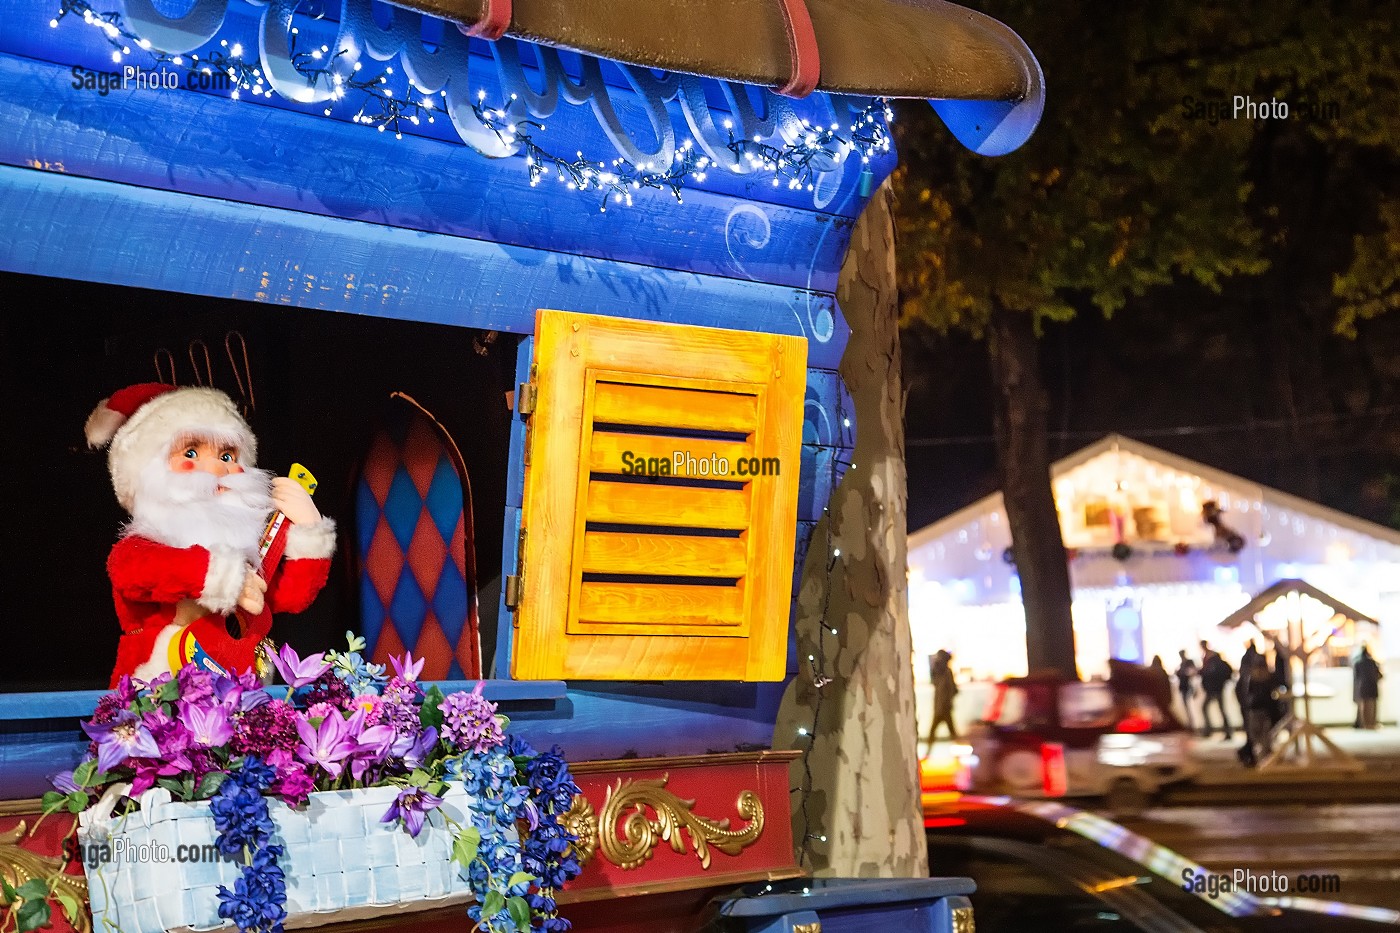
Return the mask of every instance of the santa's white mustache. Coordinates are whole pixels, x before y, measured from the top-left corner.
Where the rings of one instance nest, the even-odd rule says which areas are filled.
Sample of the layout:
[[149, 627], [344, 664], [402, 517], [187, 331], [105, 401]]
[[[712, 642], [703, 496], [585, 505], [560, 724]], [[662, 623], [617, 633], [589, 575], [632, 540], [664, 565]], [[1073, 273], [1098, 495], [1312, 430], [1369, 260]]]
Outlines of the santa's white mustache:
[[230, 547], [255, 558], [265, 519], [274, 508], [271, 496], [271, 475], [268, 471], [249, 469], [220, 478], [202, 471], [174, 471], [162, 458], [143, 469], [133, 505], [132, 520], [125, 529], [125, 534], [136, 534], [176, 547], [187, 547], [193, 545]]
[[173, 471], [165, 467], [167, 475], [150, 477], [154, 482], [142, 485], [164, 486], [164, 498], [168, 503], [198, 502], [218, 496], [224, 500], [230, 495], [244, 507], [272, 510], [271, 490], [272, 472], [264, 470], [246, 468], [241, 472], [219, 477], [205, 471]]

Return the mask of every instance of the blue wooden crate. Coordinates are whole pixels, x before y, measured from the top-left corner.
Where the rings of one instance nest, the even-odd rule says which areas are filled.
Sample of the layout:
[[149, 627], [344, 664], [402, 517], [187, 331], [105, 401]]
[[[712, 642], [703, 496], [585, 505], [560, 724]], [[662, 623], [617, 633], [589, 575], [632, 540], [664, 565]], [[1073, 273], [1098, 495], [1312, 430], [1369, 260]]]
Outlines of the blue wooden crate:
[[868, 879], [825, 878], [821, 879], [800, 879], [774, 884], [754, 884], [718, 904], [720, 928], [730, 933], [859, 933], [872, 930], [897, 930], [903, 933], [972, 933], [972, 908], [966, 896], [976, 890], [974, 881], [964, 878]]

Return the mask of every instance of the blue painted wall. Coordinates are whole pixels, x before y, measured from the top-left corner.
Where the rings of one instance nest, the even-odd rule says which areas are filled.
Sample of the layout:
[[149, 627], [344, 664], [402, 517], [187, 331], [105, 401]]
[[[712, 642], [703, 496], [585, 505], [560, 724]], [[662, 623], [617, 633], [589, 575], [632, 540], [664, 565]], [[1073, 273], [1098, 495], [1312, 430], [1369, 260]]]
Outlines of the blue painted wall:
[[[799, 521], [795, 530], [799, 565], [830, 491], [830, 463], [847, 459], [855, 431], [837, 413], [855, 411], [836, 372], [849, 333], [832, 294], [853, 223], [869, 192], [892, 168], [893, 156], [876, 160], [865, 180], [856, 164], [825, 177], [811, 193], [714, 170], [678, 203], [665, 191], [638, 191], [631, 208], [598, 212], [596, 200], [549, 182], [531, 188], [522, 157], [488, 159], [462, 143], [446, 125], [422, 126], [398, 140], [350, 122], [344, 107], [331, 114], [280, 98], [235, 101], [215, 92], [130, 90], [102, 94], [73, 87], [71, 67], [111, 68], [110, 51], [93, 30], [71, 20], [50, 30], [57, 3], [0, 0], [0, 252], [0, 270], [528, 334], [540, 307], [804, 336], [810, 342]], [[783, 685], [699, 684], [571, 684], [565, 695], [503, 701], [522, 732], [538, 745], [559, 741], [575, 759], [719, 751], [767, 745]], [[13, 710], [0, 734], [0, 796], [30, 795], [37, 771], [56, 768], [82, 750], [72, 713], [42, 714]], [[561, 105], [549, 122], [550, 140], [565, 148], [607, 153], [611, 144], [588, 106]], [[642, 139], [649, 125], [625, 74], [607, 64], [600, 71], [621, 124]], [[233, 1], [219, 35], [256, 49], [257, 7]], [[513, 431], [505, 538], [517, 527], [522, 432]], [[493, 50], [474, 39], [470, 67], [489, 76]], [[683, 109], [672, 99], [665, 110], [678, 132], [687, 132]], [[722, 115], [725, 89], [708, 81], [706, 95]], [[833, 102], [820, 96], [805, 105], [815, 115], [832, 112]], [[329, 20], [312, 28], [316, 36], [335, 30]], [[565, 61], [576, 77], [579, 59]], [[508, 624], [499, 643], [508, 650]]]

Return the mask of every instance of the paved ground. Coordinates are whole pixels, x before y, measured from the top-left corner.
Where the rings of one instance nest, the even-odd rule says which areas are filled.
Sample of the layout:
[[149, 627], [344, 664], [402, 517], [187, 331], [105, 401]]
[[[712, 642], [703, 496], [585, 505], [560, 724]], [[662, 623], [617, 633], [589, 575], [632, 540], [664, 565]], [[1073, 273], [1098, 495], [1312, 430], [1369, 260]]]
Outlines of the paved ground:
[[1325, 730], [1328, 738], [1352, 758], [1351, 762], [1331, 758], [1321, 743], [1314, 743], [1314, 759], [1310, 765], [1294, 759], [1265, 769], [1250, 769], [1241, 764], [1236, 753], [1241, 741], [1239, 736], [1228, 742], [1219, 737], [1199, 740], [1195, 751], [1204, 766], [1201, 775], [1191, 784], [1174, 787], [1165, 794], [1165, 803], [1176, 805], [1241, 802], [1267, 802], [1288, 803], [1312, 800], [1330, 802], [1400, 802], [1400, 728], [1390, 727], [1372, 732], [1342, 727]]
[[1137, 817], [1117, 820], [1123, 825], [1215, 871], [1228, 873], [1241, 868], [1260, 876], [1275, 872], [1287, 877], [1296, 889], [1300, 874], [1316, 880], [1337, 879], [1341, 888], [1333, 893], [1312, 895], [1331, 900], [1400, 909], [1400, 812], [1400, 804], [1310, 802], [1259, 806], [1251, 805], [1174, 806], [1150, 810]]

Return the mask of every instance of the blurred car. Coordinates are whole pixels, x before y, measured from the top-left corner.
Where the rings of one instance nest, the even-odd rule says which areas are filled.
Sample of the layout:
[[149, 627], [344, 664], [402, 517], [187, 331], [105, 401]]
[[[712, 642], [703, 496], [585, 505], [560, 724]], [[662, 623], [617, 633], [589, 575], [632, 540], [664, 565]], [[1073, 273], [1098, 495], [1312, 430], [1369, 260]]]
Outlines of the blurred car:
[[1400, 911], [1297, 897], [1260, 897], [1231, 886], [1197, 883], [1196, 878], [1223, 877], [1103, 817], [1051, 801], [1026, 801], [963, 795], [924, 810], [931, 875], [972, 877], [978, 888], [971, 898], [979, 933], [1018, 933], [1030, 930], [1147, 933], [1374, 933], [1400, 925]]
[[1165, 692], [1145, 667], [1114, 662], [1109, 679], [1083, 682], [1050, 674], [1011, 678], [995, 686], [981, 721], [969, 731], [972, 755], [968, 760], [968, 789], [983, 793], [1002, 793], [1025, 797], [1105, 796], [1113, 809], [1129, 812], [1145, 805], [1165, 784], [1191, 779], [1200, 769], [1193, 757], [1195, 737], [1172, 713], [1169, 684]]

